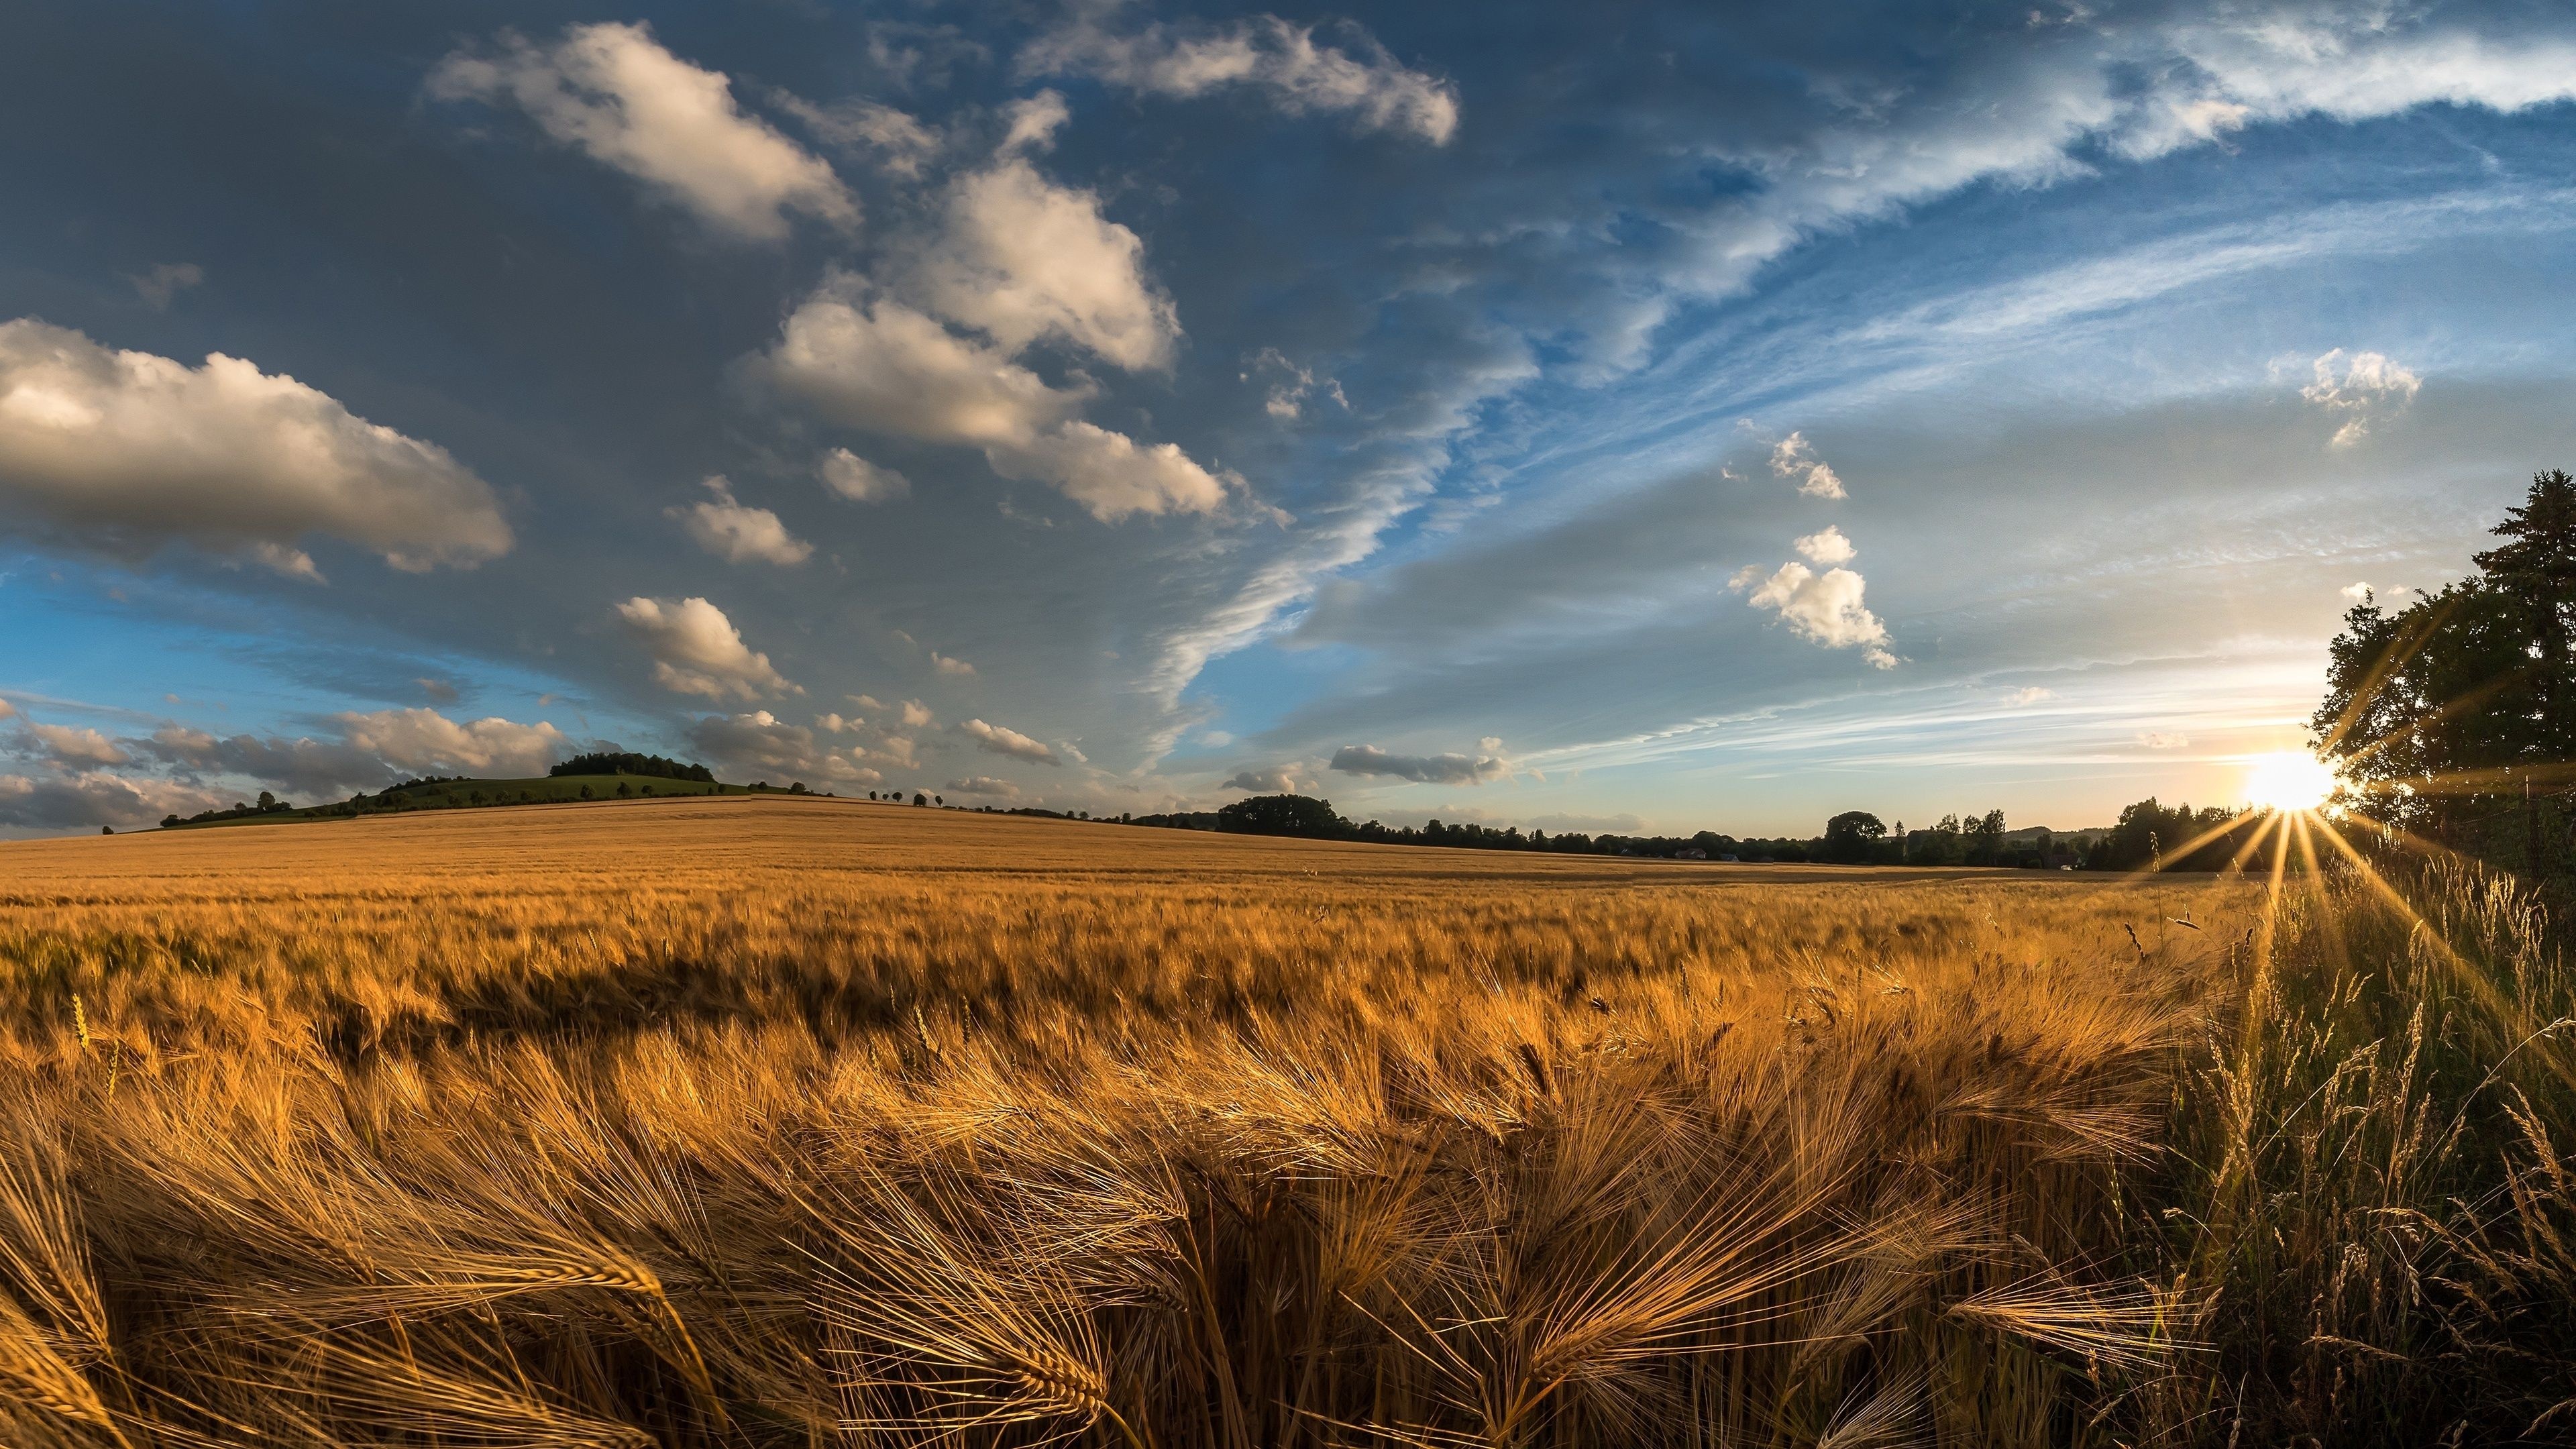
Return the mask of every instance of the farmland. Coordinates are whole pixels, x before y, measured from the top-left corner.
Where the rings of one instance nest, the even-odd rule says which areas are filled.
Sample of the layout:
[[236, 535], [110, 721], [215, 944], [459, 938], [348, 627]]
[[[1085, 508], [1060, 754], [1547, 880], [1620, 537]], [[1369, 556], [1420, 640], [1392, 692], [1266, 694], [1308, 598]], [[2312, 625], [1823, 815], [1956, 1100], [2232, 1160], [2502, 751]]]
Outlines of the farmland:
[[1146, 1445], [2432, 1442], [2566, 1434], [2576, 1205], [2566, 1180], [2569, 978], [2526, 905], [2469, 875], [2427, 873], [2387, 887], [2357, 874], [2162, 878], [1711, 865], [1250, 838], [775, 796], [528, 806], [0, 846], [0, 1438], [11, 1444], [821, 1445], [927, 1439]]

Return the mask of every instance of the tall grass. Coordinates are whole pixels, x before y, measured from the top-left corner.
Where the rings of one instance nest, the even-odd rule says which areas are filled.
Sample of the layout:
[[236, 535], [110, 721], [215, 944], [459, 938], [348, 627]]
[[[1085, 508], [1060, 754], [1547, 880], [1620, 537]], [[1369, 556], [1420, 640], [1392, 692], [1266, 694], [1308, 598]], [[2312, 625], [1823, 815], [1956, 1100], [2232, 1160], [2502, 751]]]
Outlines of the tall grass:
[[776, 803], [238, 830], [239, 843], [83, 842], [0, 854], [0, 1444], [11, 1445], [832, 1445], [924, 1441], [1152, 1446], [2486, 1443], [2576, 1438], [2576, 1196], [2567, 1179], [2570, 981], [2532, 914], [2503, 885], [2457, 877], [2411, 883], [2425, 922], [2358, 879], [2266, 895], [2259, 882], [1849, 881], [1262, 843]]

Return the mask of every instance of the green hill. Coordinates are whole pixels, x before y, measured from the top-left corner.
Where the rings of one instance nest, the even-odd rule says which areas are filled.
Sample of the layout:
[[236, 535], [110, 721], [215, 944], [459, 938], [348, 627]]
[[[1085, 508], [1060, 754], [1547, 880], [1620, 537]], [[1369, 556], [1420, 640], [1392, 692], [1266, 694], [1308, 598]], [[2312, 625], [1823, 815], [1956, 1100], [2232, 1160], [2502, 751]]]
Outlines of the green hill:
[[298, 808], [281, 802], [247, 804], [183, 819], [174, 815], [161, 822], [164, 830], [341, 818], [429, 810], [608, 800], [726, 795], [810, 793], [801, 786], [775, 787], [762, 783], [746, 785], [619, 773], [510, 779], [434, 778], [402, 783], [371, 794], [362, 793], [344, 801]]

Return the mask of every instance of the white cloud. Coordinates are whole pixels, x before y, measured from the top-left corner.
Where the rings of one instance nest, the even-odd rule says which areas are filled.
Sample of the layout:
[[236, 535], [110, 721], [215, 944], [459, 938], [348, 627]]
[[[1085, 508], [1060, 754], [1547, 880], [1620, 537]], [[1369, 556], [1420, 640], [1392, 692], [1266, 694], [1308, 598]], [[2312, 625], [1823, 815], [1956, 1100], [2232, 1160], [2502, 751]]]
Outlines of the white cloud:
[[496, 716], [461, 724], [425, 707], [333, 715], [348, 745], [405, 771], [450, 771], [505, 778], [537, 777], [570, 752], [566, 736], [548, 721], [525, 726]]
[[1795, 550], [1814, 564], [1830, 565], [1848, 562], [1856, 555], [1856, 547], [1835, 526], [1830, 526], [1817, 533], [1797, 538], [1793, 545]]
[[955, 335], [931, 317], [890, 299], [856, 297], [848, 278], [830, 280], [787, 318], [780, 341], [760, 360], [760, 368], [777, 386], [827, 420], [882, 433], [937, 443], [1020, 446], [1076, 410], [1089, 393], [1054, 390], [999, 349]]
[[732, 696], [748, 700], [765, 693], [803, 692], [778, 674], [765, 654], [750, 650], [725, 614], [704, 598], [690, 597], [673, 603], [638, 596], [616, 606], [617, 616], [655, 659], [655, 681], [674, 692], [714, 699]]
[[1004, 137], [997, 149], [998, 154], [1008, 156], [1030, 150], [1050, 150], [1053, 146], [1055, 133], [1070, 121], [1070, 111], [1062, 95], [1052, 90], [1044, 90], [1035, 95], [1011, 103], [1006, 109], [1007, 125]]
[[1784, 563], [1765, 579], [1757, 565], [1738, 572], [1732, 586], [1752, 589], [1749, 600], [1753, 607], [1774, 610], [1796, 634], [1828, 648], [1860, 647], [1866, 660], [1876, 668], [1893, 668], [1898, 661], [1888, 647], [1890, 639], [1881, 621], [1863, 605], [1864, 579], [1859, 573], [1839, 566], [1820, 574], [1795, 561]]
[[903, 474], [861, 458], [846, 448], [836, 447], [821, 455], [816, 464], [816, 476], [837, 496], [853, 502], [875, 503], [901, 499], [909, 494], [910, 484]]
[[816, 728], [829, 733], [843, 733], [857, 726], [860, 722], [846, 719], [837, 712], [816, 716]]
[[1458, 753], [1422, 756], [1391, 753], [1377, 746], [1361, 745], [1345, 746], [1336, 751], [1328, 766], [1334, 771], [1365, 776], [1390, 776], [1421, 783], [1478, 785], [1511, 774], [1509, 762], [1500, 756], [1500, 740], [1489, 738], [1480, 742], [1481, 753], [1474, 756]]
[[731, 493], [729, 481], [720, 474], [705, 479], [703, 485], [714, 497], [687, 509], [666, 509], [666, 515], [682, 519], [691, 537], [711, 553], [732, 563], [756, 561], [791, 567], [810, 559], [814, 546], [791, 535], [773, 511], [740, 504]]
[[1801, 431], [1794, 431], [1774, 447], [1771, 457], [1771, 468], [1776, 476], [1797, 479], [1798, 492], [1806, 496], [1827, 499], [1840, 499], [1846, 497], [1844, 485], [1832, 468], [1818, 458]]
[[853, 759], [878, 761], [896, 768], [908, 770], [918, 768], [921, 762], [915, 741], [909, 737], [888, 735], [874, 749], [854, 748], [851, 753]]
[[2029, 686], [2008, 693], [2003, 700], [2006, 704], [2013, 707], [2023, 707], [2057, 697], [2054, 691], [2044, 687]]
[[904, 727], [917, 729], [935, 727], [935, 718], [932, 711], [921, 700], [908, 700], [901, 705], [900, 718]]
[[929, 655], [937, 673], [948, 676], [969, 677], [976, 675], [975, 667], [967, 661], [942, 654], [935, 650]]
[[1115, 522], [1134, 514], [1208, 513], [1223, 505], [1229, 485], [1240, 486], [1241, 480], [1233, 473], [1212, 473], [1190, 458], [1175, 444], [1139, 445], [1126, 436], [1078, 419], [1025, 444], [987, 449], [988, 462], [1004, 477], [1047, 481], [1101, 522]]
[[2334, 414], [2347, 415], [2347, 419], [2333, 436], [2331, 446], [2349, 446], [2365, 436], [2372, 421], [2409, 403], [2421, 388], [2420, 376], [2381, 353], [2365, 351], [2347, 355], [2340, 347], [2315, 358], [2312, 364], [2313, 381], [2301, 391], [2302, 397]]
[[0, 720], [11, 718], [17, 714], [17, 709], [11, 702], [4, 698], [0, 698]]
[[990, 724], [980, 719], [968, 719], [957, 728], [976, 742], [979, 748], [989, 752], [1051, 765], [1058, 765], [1062, 762], [1053, 748], [1031, 737], [1009, 728]]
[[852, 694], [844, 697], [858, 707], [871, 712], [882, 712], [887, 708], [883, 703], [866, 694]]
[[818, 141], [841, 151], [865, 151], [885, 172], [908, 179], [918, 179], [925, 163], [941, 148], [941, 133], [902, 110], [857, 97], [822, 107], [785, 92], [770, 93], [775, 107], [797, 118]]
[[47, 757], [57, 764], [73, 768], [96, 765], [111, 765], [127, 763], [131, 756], [95, 729], [43, 724], [30, 722], [24, 727]]
[[2393, 586], [2377, 588], [2366, 582], [2356, 582], [2338, 590], [2340, 597], [2350, 604], [2376, 603], [2383, 607], [2405, 607], [2412, 598], [2420, 597], [2419, 591], [2409, 586]]
[[726, 76], [682, 61], [655, 41], [647, 24], [574, 25], [554, 45], [542, 46], [505, 31], [491, 53], [454, 52], [430, 72], [427, 91], [437, 99], [516, 103], [550, 137], [636, 179], [719, 229], [754, 241], [784, 238], [791, 209], [843, 227], [858, 221], [858, 206], [828, 165], [737, 105]]
[[969, 796], [1017, 800], [1023, 796], [1020, 788], [1012, 782], [989, 776], [977, 776], [964, 779], [948, 781], [943, 788], [943, 792]]
[[1285, 114], [1345, 114], [1359, 129], [1398, 131], [1440, 146], [1453, 137], [1460, 114], [1455, 93], [1445, 81], [1401, 65], [1373, 39], [1357, 31], [1357, 54], [1314, 42], [1313, 31], [1271, 15], [1252, 17], [1222, 28], [1194, 27], [1184, 30], [1157, 22], [1130, 33], [1114, 33], [1089, 13], [1032, 43], [1018, 58], [1024, 75], [1086, 75], [1135, 92], [1187, 98], [1234, 86], [1253, 87]]
[[442, 449], [356, 417], [335, 399], [288, 376], [265, 374], [248, 361], [213, 353], [197, 369], [147, 352], [110, 350], [75, 331], [23, 318], [0, 324], [0, 506], [15, 505], [89, 542], [129, 550], [178, 538], [318, 579], [295, 539], [316, 532], [373, 548], [396, 567], [419, 572], [441, 564], [469, 566], [508, 552], [514, 540], [489, 486]]
[[193, 263], [157, 264], [141, 275], [128, 274], [127, 278], [143, 301], [156, 311], [166, 310], [180, 291], [202, 284], [205, 274], [201, 267]]
[[2137, 743], [2150, 750], [2168, 750], [2186, 748], [2190, 743], [2188, 738], [2178, 733], [2155, 731], [2141, 732], [2137, 737]]
[[1244, 790], [1256, 794], [1296, 793], [1296, 778], [1293, 766], [1276, 766], [1267, 768], [1247, 768], [1228, 778], [1220, 788]]
[[1338, 381], [1328, 376], [1319, 378], [1314, 369], [1294, 365], [1278, 348], [1265, 348], [1255, 356], [1240, 378], [1249, 383], [1257, 372], [1275, 378], [1265, 398], [1264, 409], [1268, 416], [1281, 422], [1294, 422], [1302, 416], [1310, 397], [1318, 394], [1329, 398], [1347, 412], [1350, 404]]
[[945, 233], [918, 266], [908, 288], [935, 312], [985, 333], [1006, 353], [1015, 355], [1040, 338], [1058, 338], [1130, 370], [1168, 367], [1180, 329], [1173, 303], [1145, 278], [1142, 242], [1133, 231], [1102, 216], [1095, 193], [1054, 185], [1024, 159], [1014, 157], [958, 180], [947, 199]]

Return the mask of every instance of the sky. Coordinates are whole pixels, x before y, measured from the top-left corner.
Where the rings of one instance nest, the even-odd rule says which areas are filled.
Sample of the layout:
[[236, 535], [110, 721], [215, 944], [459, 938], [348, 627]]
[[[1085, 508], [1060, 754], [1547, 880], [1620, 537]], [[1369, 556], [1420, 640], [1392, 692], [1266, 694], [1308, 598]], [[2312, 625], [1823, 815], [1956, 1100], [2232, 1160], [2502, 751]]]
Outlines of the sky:
[[302, 805], [429, 773], [515, 777], [609, 746], [704, 760], [726, 778], [1114, 815], [1194, 808], [1291, 788], [1363, 820], [1802, 837], [1849, 808], [1912, 824], [2000, 807], [2012, 825], [2099, 826], [2134, 799], [2238, 802], [2252, 757], [2301, 746], [2343, 610], [2454, 579], [2534, 471], [2576, 459], [2576, 11], [2554, 3], [1416, 4], [1309, 9], [1097, 3], [93, 4], [26, 7], [0, 60], [0, 834], [120, 831], [270, 791]]

